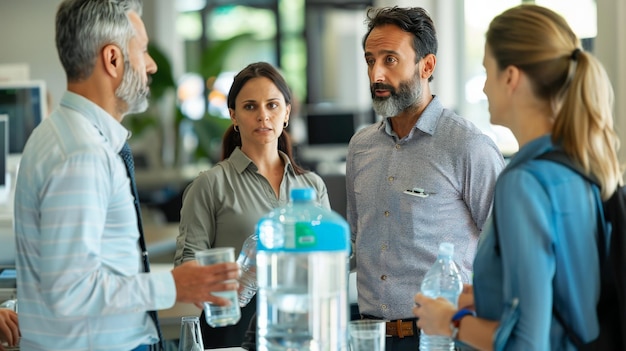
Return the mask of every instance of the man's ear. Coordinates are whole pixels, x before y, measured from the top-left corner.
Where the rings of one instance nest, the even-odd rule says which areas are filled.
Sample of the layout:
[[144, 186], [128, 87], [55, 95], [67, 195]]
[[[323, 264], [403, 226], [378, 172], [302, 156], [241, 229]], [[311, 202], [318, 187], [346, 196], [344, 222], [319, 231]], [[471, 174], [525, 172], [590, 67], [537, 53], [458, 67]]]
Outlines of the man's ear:
[[101, 55], [103, 64], [104, 71], [112, 77], [115, 78], [119, 78], [123, 76], [124, 66], [124, 59], [122, 53], [120, 49], [117, 45], [109, 44], [105, 45], [101, 51]]
[[422, 62], [420, 74], [422, 79], [428, 79], [433, 75], [436, 65], [436, 56], [433, 54], [428, 54], [423, 58], [421, 60]]

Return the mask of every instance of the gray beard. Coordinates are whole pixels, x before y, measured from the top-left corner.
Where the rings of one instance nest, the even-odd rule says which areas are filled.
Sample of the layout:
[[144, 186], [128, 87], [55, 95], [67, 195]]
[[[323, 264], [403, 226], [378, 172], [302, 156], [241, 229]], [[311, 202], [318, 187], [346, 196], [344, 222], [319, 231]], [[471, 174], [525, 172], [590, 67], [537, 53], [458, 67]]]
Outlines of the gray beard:
[[375, 96], [372, 88], [372, 105], [375, 113], [383, 117], [393, 117], [398, 115], [402, 112], [407, 110], [415, 106], [421, 106], [423, 101], [422, 94], [423, 89], [418, 77], [415, 76], [414, 78], [408, 81], [401, 82], [397, 90], [392, 90], [390, 96], [382, 98]]
[[148, 100], [149, 90], [148, 86], [143, 84], [143, 80], [140, 72], [133, 69], [131, 66], [129, 61], [125, 61], [124, 66], [125, 66], [125, 70], [122, 82], [115, 92], [116, 97], [126, 103], [126, 110], [122, 115], [124, 116], [129, 114], [140, 113], [146, 111], [148, 107]]

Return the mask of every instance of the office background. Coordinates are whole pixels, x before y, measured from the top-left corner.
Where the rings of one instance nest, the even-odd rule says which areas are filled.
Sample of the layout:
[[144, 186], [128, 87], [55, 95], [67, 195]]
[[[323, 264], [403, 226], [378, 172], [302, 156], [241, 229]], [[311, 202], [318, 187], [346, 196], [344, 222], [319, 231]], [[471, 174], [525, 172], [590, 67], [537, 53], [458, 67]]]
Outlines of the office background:
[[[225, 61], [223, 72], [236, 72], [248, 63], [260, 60], [269, 61], [281, 67], [300, 102], [302, 115], [315, 112], [330, 130], [339, 124], [329, 122], [334, 118], [354, 114], [354, 128], [372, 121], [367, 72], [362, 53], [361, 42], [364, 32], [365, 6], [422, 6], [430, 12], [437, 28], [440, 45], [433, 89], [445, 105], [456, 110], [494, 136], [501, 131], [490, 125], [486, 102], [482, 94], [482, 54], [484, 31], [491, 18], [522, 0], [300, 0], [144, 0], [144, 20], [151, 41], [169, 58], [175, 80], [187, 77], [191, 66], [198, 64], [198, 55], [208, 44], [200, 39], [218, 40], [236, 34], [231, 28], [256, 29], [253, 38], [234, 48]], [[60, 0], [0, 0], [0, 66], [8, 64], [27, 64], [30, 78], [46, 81], [52, 105], [56, 105], [65, 89], [65, 76], [57, 56], [54, 40], [54, 17]], [[626, 0], [538, 0], [537, 3], [563, 10], [566, 17], [578, 30], [580, 35], [604, 64], [612, 80], [616, 95], [615, 104], [616, 128], [624, 144], [626, 139], [626, 42], [619, 34], [626, 33]], [[153, 260], [164, 264], [163, 269], [169, 269], [173, 258], [173, 239], [177, 235], [176, 215], [180, 208], [180, 191], [199, 169], [210, 167], [210, 162], [197, 165], [169, 163], [173, 171], [138, 172], [138, 183], [145, 191], [140, 198], [149, 204], [144, 216], [147, 221], [147, 235]], [[300, 153], [324, 178], [329, 188], [333, 208], [345, 215], [345, 185], [341, 166], [346, 144], [336, 141], [318, 148], [312, 147], [307, 123], [294, 118], [291, 132], [304, 146]], [[176, 306], [162, 314], [165, 325], [170, 327], [170, 337], [176, 337], [179, 315], [197, 312], [188, 306]], [[158, 218], [150, 218], [153, 206], [163, 211], [167, 225], [161, 225]], [[227, 16], [229, 12], [239, 19], [251, 19], [252, 25], [238, 22]], [[12, 241], [8, 231], [0, 235], [0, 242]], [[626, 164], [626, 145], [622, 146], [620, 160]], [[500, 146], [509, 151], [513, 148], [504, 139]], [[141, 153], [141, 139], [134, 149]], [[226, 4], [248, 4], [242, 8]], [[170, 104], [174, 98], [170, 96], [163, 99]], [[10, 220], [0, 224], [10, 226]], [[174, 158], [171, 154], [158, 156]], [[281, 18], [272, 17], [281, 12]]]
[[[370, 3], [376, 6], [423, 6], [431, 12], [438, 30], [440, 47], [433, 88], [447, 106], [455, 109], [489, 132], [488, 116], [485, 102], [471, 104], [482, 88], [479, 78], [473, 85], [480, 88], [471, 93], [471, 70], [466, 63], [471, 57], [479, 56], [470, 47], [482, 47], [482, 34], [468, 36], [472, 19], [479, 19], [486, 26], [490, 18], [521, 0], [404, 0], [338, 1], [310, 0], [270, 1], [258, 0], [236, 1], [214, 0], [145, 0], [143, 17], [152, 42], [164, 51], [171, 60], [174, 78], [184, 76], [189, 60], [190, 46], [186, 37], [190, 29], [181, 29], [181, 22], [190, 20], [182, 18], [181, 12], [208, 4], [217, 8], [229, 4], [246, 4], [253, 8], [274, 9], [278, 12], [293, 10], [294, 6], [304, 7], [308, 27], [289, 33], [289, 24], [284, 21], [280, 30], [283, 38], [280, 50], [286, 52], [309, 51], [307, 59], [295, 64], [293, 58], [271, 52], [277, 45], [268, 51], [263, 45], [271, 47], [272, 37], [261, 38], [266, 43], [247, 51], [241, 48], [228, 59], [227, 69], [237, 71], [247, 63], [256, 60], [267, 60], [281, 66], [303, 103], [315, 105], [324, 104], [343, 110], [367, 110], [370, 99], [365, 65], [362, 58], [361, 39], [364, 32], [364, 4]], [[54, 43], [54, 16], [59, 0], [0, 0], [0, 26], [1, 38], [0, 64], [25, 63], [29, 66], [31, 79], [45, 80], [53, 104], [57, 103], [65, 87], [65, 77], [58, 59]], [[616, 124], [621, 139], [626, 141], [626, 101], [622, 98], [626, 93], [626, 42], [618, 38], [626, 29], [626, 2], [618, 0], [535, 1], [546, 6], [577, 9], [588, 17], [585, 21], [597, 26], [592, 49], [604, 64], [612, 79], [616, 94]], [[305, 46], [290, 43], [289, 37], [307, 36]], [[626, 146], [620, 152], [621, 161], [626, 162]], [[590, 3], [595, 6], [596, 14], [587, 10]], [[258, 34], [267, 30], [259, 25]], [[567, 19], [573, 21], [570, 10]]]

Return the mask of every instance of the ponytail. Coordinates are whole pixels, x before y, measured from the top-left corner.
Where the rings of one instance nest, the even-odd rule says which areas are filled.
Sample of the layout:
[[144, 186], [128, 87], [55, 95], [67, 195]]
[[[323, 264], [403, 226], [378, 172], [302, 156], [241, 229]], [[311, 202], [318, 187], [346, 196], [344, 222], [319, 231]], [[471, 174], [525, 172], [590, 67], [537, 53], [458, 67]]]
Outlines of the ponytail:
[[552, 132], [552, 139], [555, 144], [561, 144], [567, 154], [579, 162], [580, 166], [589, 174], [593, 175], [600, 182], [602, 198], [607, 199], [623, 181], [617, 153], [619, 146], [619, 140], [613, 128], [613, 104], [614, 94], [608, 75], [597, 59], [590, 54], [576, 48], [571, 57], [569, 83], [565, 84], [564, 90]]

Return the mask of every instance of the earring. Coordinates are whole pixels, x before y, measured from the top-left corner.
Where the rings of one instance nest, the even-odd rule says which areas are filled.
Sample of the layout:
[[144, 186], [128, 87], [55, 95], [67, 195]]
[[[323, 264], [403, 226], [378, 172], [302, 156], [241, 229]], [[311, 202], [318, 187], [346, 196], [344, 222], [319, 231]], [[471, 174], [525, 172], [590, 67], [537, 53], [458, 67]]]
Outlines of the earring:
[[234, 125], [233, 128], [235, 132], [239, 133], [240, 132], [239, 129], [238, 125]]
[[288, 120], [284, 122], [283, 127], [285, 130], [289, 125], [289, 121]]

